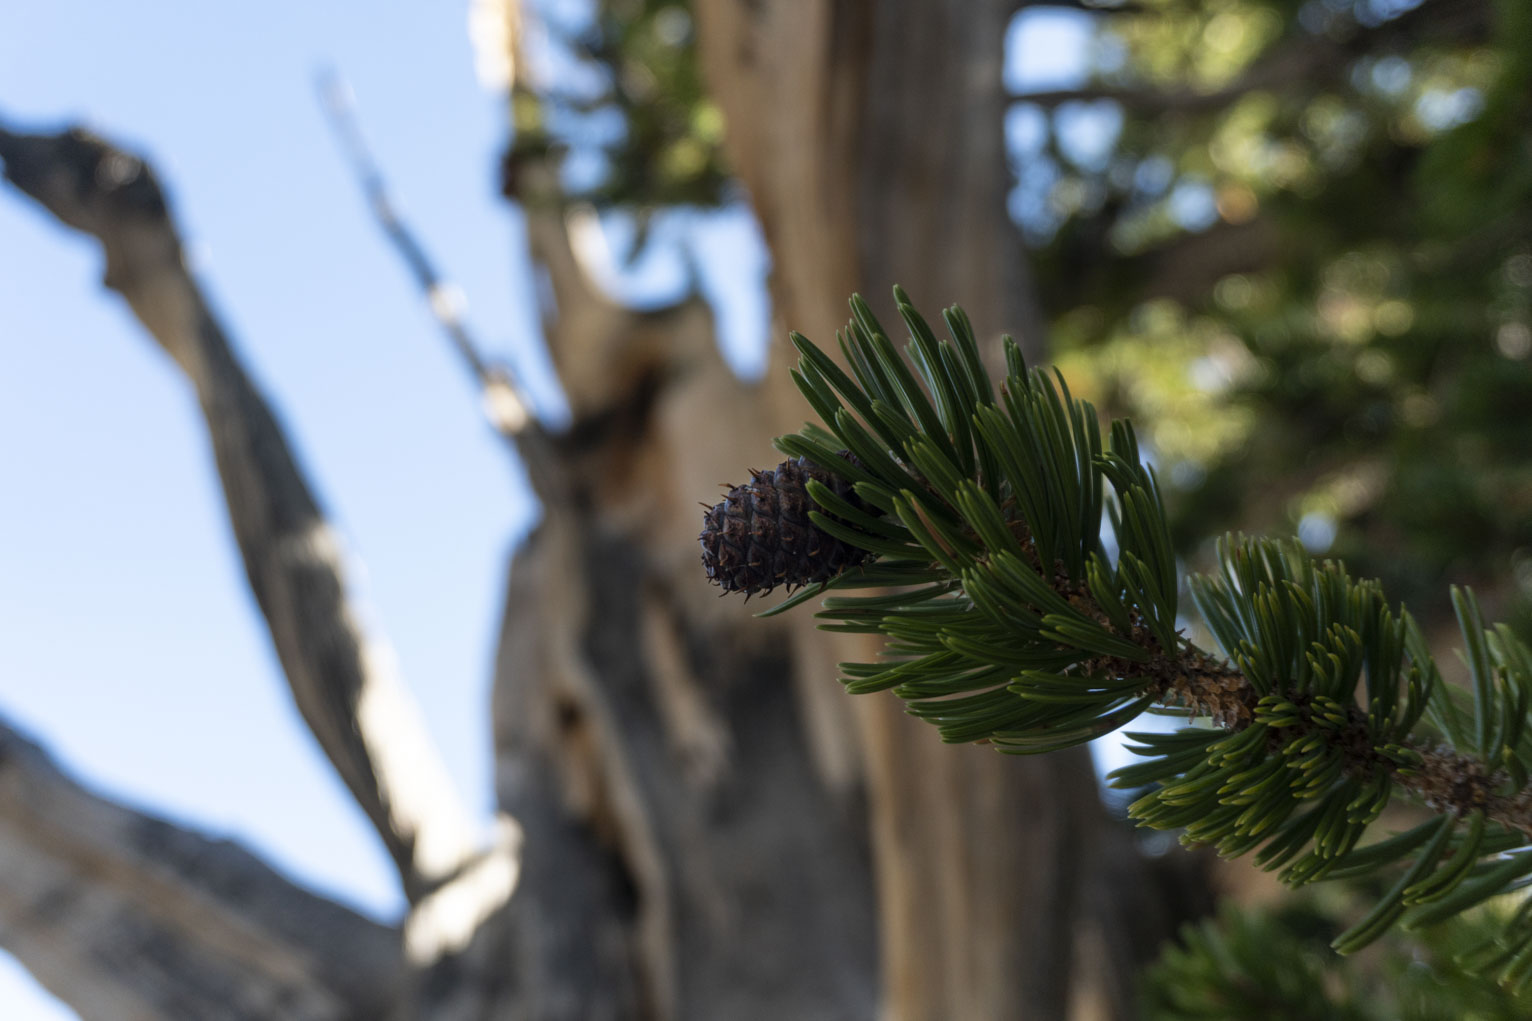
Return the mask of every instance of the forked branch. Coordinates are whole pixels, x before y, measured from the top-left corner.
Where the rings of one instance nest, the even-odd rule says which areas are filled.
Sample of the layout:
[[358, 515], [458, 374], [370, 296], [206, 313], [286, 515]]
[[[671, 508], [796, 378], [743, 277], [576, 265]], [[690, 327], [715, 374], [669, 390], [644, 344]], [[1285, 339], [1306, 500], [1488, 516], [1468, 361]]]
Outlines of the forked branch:
[[155, 176], [140, 158], [78, 128], [55, 135], [22, 135], [0, 128], [0, 154], [8, 180], [65, 224], [97, 238], [106, 257], [105, 283], [124, 297], [137, 316], [193, 384], [204, 412], [234, 531], [253, 593], [264, 615], [296, 703], [311, 730], [380, 835], [397, 867], [407, 898], [416, 903], [471, 861], [479, 841], [418, 711], [377, 637], [364, 634], [349, 599], [340, 546], [271, 408], [248, 376], [187, 267], [169, 206]]

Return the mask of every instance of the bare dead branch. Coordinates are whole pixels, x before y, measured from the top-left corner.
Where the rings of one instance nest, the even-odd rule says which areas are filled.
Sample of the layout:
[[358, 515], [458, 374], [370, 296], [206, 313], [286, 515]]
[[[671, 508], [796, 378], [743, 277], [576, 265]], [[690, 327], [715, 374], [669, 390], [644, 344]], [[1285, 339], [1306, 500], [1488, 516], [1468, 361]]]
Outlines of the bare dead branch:
[[199, 1017], [325, 1021], [384, 1017], [406, 983], [398, 930], [380, 925], [292, 883], [234, 842], [213, 839], [92, 794], [66, 775], [41, 748], [0, 720], [0, 940], [0, 944], [85, 1019], [149, 1019]]
[[1120, 0], [1116, 3], [1110, 2], [1093, 3], [1088, 0], [1022, 0], [1016, 4], [1017, 12], [1038, 9], [1063, 9], [1103, 15], [1122, 14], [1142, 14], [1154, 12], [1156, 8], [1131, 0]]
[[333, 72], [325, 72], [318, 81], [322, 105], [338, 143], [351, 166], [378, 223], [423, 292], [435, 319], [481, 390], [485, 411], [499, 432], [509, 436], [519, 433], [528, 424], [530, 403], [522, 388], [509, 371], [486, 360], [462, 317], [464, 303], [460, 288], [444, 281], [413, 231], [403, 222], [387, 190], [382, 173], [364, 139], [356, 115], [354, 98], [348, 85]]
[[1118, 258], [1117, 267], [1122, 276], [1141, 282], [1140, 300], [1157, 297], [1167, 297], [1186, 303], [1208, 294], [1219, 280], [1230, 274], [1256, 272], [1272, 264], [1282, 249], [1282, 234], [1278, 224], [1265, 216], [1241, 223], [1221, 222], [1204, 231], [1179, 235], [1174, 239], [1144, 252]]
[[[362, 136], [353, 95], [345, 82], [332, 72], [322, 75], [318, 82], [322, 104], [335, 136], [382, 231], [422, 291], [432, 314], [479, 388], [484, 412], [497, 432], [514, 445], [540, 498], [555, 502], [568, 484], [548, 430], [532, 416], [527, 392], [506, 367], [489, 362], [461, 316], [464, 299], [460, 289], [443, 280], [414, 231], [405, 224], [387, 190], [381, 169]], [[579, 308], [608, 307], [614, 314], [618, 307], [595, 295], [593, 288], [568, 299]], [[531, 226], [532, 248], [538, 250], [539, 229]], [[545, 210], [529, 219], [535, 221], [559, 214]]]
[[1370, 27], [1357, 27], [1348, 33], [1335, 35], [1300, 35], [1274, 45], [1239, 76], [1221, 88], [1207, 91], [1107, 85], [1014, 94], [1013, 99], [1051, 109], [1070, 102], [1112, 101], [1137, 114], [1202, 114], [1221, 110], [1246, 95], [1265, 91], [1306, 94], [1344, 83], [1354, 60], [1364, 55], [1376, 56], [1423, 43], [1461, 43], [1487, 40], [1493, 29], [1493, 9], [1486, 0], [1429, 0], [1401, 16]]
[[[549, 354], [574, 418], [604, 414], [627, 401], [626, 380], [665, 375], [682, 363], [692, 372], [698, 359], [716, 357], [716, 352], [680, 350], [674, 341], [689, 334], [676, 328], [677, 320], [689, 318], [703, 305], [695, 291], [664, 308], [637, 311], [613, 299], [599, 283], [599, 265], [605, 261], [605, 243], [597, 212], [587, 205], [571, 204], [562, 186], [556, 162], [543, 147], [520, 152], [513, 143], [507, 150], [501, 168], [501, 190], [524, 214], [528, 255], [542, 271], [547, 290], [541, 310]], [[529, 111], [540, 109], [546, 99], [521, 52], [523, 37], [520, 4], [506, 3], [501, 14], [501, 30], [480, 40], [480, 64], [501, 60], [507, 69], [513, 130], [528, 130]]]
[[64, 223], [99, 239], [106, 258], [105, 284], [122, 294], [143, 324], [193, 382], [205, 415], [234, 530], [250, 581], [302, 716], [382, 838], [400, 873], [404, 891], [413, 904], [461, 869], [475, 851], [475, 833], [414, 703], [378, 640], [364, 634], [348, 601], [340, 546], [296, 460], [274, 414], [245, 371], [187, 267], [164, 194], [143, 160], [79, 129], [55, 135], [20, 135], [0, 128], [0, 154], [7, 178]]
[[1017, 93], [1012, 96], [1015, 101], [1052, 109], [1074, 102], [1088, 103], [1106, 101], [1117, 103], [1129, 111], [1141, 114], [1164, 114], [1171, 113], [1196, 114], [1222, 109], [1235, 100], [1259, 89], [1252, 81], [1242, 78], [1236, 84], [1218, 90], [1202, 91], [1187, 89], [1155, 89], [1101, 85], [1076, 88]]

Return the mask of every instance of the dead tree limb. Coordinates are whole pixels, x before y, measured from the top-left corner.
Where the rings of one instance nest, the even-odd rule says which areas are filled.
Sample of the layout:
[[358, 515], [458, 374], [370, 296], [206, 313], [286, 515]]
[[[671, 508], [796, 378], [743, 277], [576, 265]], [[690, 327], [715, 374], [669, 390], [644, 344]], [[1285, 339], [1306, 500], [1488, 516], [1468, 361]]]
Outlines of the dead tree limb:
[[105, 799], [82, 788], [38, 747], [0, 720], [0, 941], [34, 976], [86, 1019], [267, 1018], [319, 1021], [384, 1017], [405, 980], [398, 933], [293, 884], [236, 843], [214, 839]]
[[[392, 669], [377, 637], [364, 634], [348, 600], [341, 550], [272, 410], [247, 374], [188, 269], [165, 195], [144, 161], [78, 128], [56, 135], [22, 135], [0, 128], [0, 154], [7, 178], [65, 224], [97, 238], [106, 260], [105, 284], [125, 297], [134, 313], [193, 383], [205, 415], [234, 531], [250, 582], [302, 716], [383, 840], [411, 903], [418, 904], [477, 860], [478, 835], [459, 800], [413, 700]], [[469, 933], [411, 932], [416, 949], [463, 941]], [[444, 914], [440, 910], [427, 914], [436, 925]]]
[[1070, 102], [1111, 101], [1139, 115], [1197, 115], [1220, 111], [1245, 96], [1260, 92], [1308, 95], [1345, 83], [1355, 60], [1363, 56], [1376, 57], [1412, 46], [1488, 40], [1494, 31], [1494, 8], [1485, 0], [1427, 0], [1410, 11], [1373, 26], [1358, 26], [1325, 34], [1298, 34], [1275, 44], [1231, 81], [1218, 89], [1158, 89], [1144, 85], [1099, 85], [1015, 94], [1013, 99], [1051, 109]]

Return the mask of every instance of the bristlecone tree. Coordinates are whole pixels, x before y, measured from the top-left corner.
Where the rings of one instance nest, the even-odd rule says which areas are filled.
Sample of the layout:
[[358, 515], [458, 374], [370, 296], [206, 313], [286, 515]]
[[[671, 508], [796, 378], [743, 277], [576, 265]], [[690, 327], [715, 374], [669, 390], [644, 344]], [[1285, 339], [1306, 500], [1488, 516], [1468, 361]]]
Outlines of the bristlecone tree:
[[[823, 539], [858, 545], [871, 556], [781, 603], [773, 614], [830, 592], [819, 615], [827, 628], [886, 639], [876, 659], [839, 665], [849, 692], [891, 691], [950, 743], [982, 742], [1020, 756], [1057, 752], [1112, 733], [1151, 709], [1189, 717], [1189, 727], [1129, 734], [1144, 761], [1114, 773], [1118, 786], [1148, 790], [1129, 810], [1142, 825], [1182, 831], [1183, 843], [1214, 846], [1226, 858], [1245, 854], [1295, 887], [1323, 879], [1387, 876], [1387, 885], [1370, 910], [1331, 943], [1345, 954], [1364, 948], [1401, 920], [1408, 929], [1434, 925], [1532, 883], [1532, 648], [1505, 625], [1486, 628], [1472, 594], [1453, 590], [1472, 685], [1466, 694], [1444, 683], [1421, 630], [1407, 611], [1389, 607], [1377, 582], [1354, 581], [1338, 563], [1315, 564], [1299, 546], [1231, 537], [1220, 546], [1220, 573], [1189, 580], [1194, 599], [1223, 656], [1196, 647], [1178, 628], [1179, 581], [1163, 502], [1128, 421], [1114, 421], [1106, 444], [1093, 406], [1071, 397], [1063, 377], [1026, 369], [1015, 343], [1006, 338], [1007, 376], [998, 391], [989, 383], [970, 322], [957, 307], [944, 313], [951, 339], [942, 341], [896, 287], [895, 298], [910, 339], [902, 358], [865, 302], [852, 298], [853, 319], [838, 338], [851, 375], [804, 337], [793, 336], [801, 357], [793, 379], [823, 423], [778, 439], [779, 448], [839, 476], [838, 485], [796, 474], [801, 490], [777, 500], [814, 500], [808, 519]], [[1466, 956], [1470, 967], [1520, 993], [1532, 988], [1532, 900], [1524, 900]], [[1380, 836], [1375, 825], [1396, 794], [1427, 808], [1431, 815], [1409, 829]], [[764, 540], [754, 551], [764, 565], [783, 554]]]

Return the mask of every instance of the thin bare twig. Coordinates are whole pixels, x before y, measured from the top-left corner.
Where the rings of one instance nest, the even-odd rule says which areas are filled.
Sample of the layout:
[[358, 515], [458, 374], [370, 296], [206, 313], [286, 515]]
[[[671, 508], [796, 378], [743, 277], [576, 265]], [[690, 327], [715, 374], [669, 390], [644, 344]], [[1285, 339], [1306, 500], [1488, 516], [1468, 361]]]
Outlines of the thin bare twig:
[[1426, 0], [1421, 5], [1393, 19], [1369, 26], [1353, 25], [1348, 32], [1337, 34], [1300, 34], [1272, 46], [1232, 81], [1220, 88], [1204, 91], [1184, 88], [1158, 89], [1152, 87], [1102, 85], [1014, 94], [1013, 99], [1051, 109], [1069, 102], [1112, 101], [1138, 114], [1200, 114], [1218, 111], [1250, 93], [1269, 91], [1303, 95], [1344, 83], [1354, 60], [1363, 56], [1375, 56], [1415, 45], [1472, 42], [1486, 39], [1493, 30], [1493, 9], [1488, 0]]
[[463, 319], [464, 301], [461, 289], [443, 279], [413, 231], [402, 221], [390, 196], [381, 171], [362, 134], [352, 90], [333, 70], [325, 70], [318, 76], [317, 85], [323, 109], [342, 152], [352, 168], [377, 221], [424, 294], [433, 315], [482, 392], [486, 412], [497, 430], [510, 437], [522, 432], [530, 420], [530, 404], [524, 390], [509, 371], [486, 360]]
[[1103, 15], [1152, 13], [1156, 8], [1131, 0], [1121, 0], [1115, 3], [1109, 2], [1093, 3], [1088, 0], [1022, 0], [1016, 6], [1017, 11], [1023, 11], [1044, 8], [1063, 9]]

